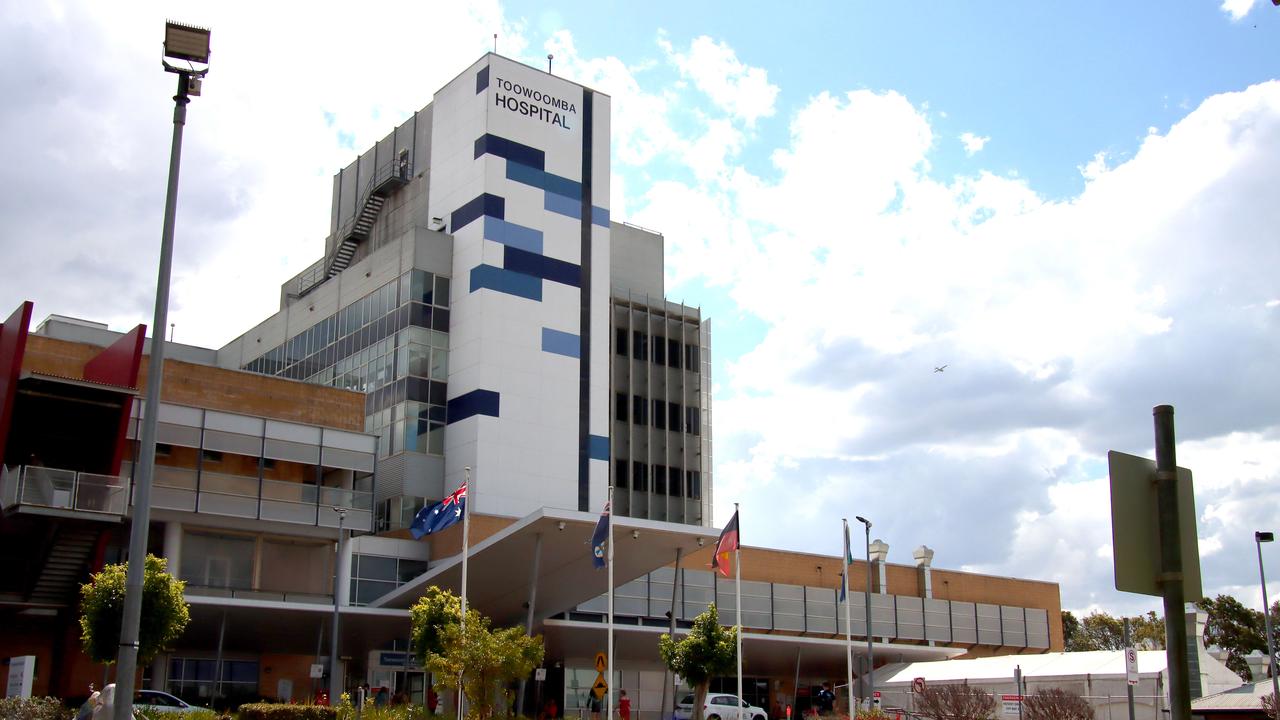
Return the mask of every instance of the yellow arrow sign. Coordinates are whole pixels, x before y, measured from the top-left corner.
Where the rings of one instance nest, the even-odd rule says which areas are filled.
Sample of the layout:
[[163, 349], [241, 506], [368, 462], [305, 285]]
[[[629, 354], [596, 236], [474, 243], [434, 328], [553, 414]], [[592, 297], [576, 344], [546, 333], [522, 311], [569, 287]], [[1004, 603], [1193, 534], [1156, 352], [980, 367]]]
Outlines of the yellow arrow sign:
[[599, 675], [592, 687], [592, 692], [598, 700], [603, 698], [608, 688], [607, 683], [602, 675]]
[[608, 668], [606, 655], [602, 652], [595, 655], [595, 668], [599, 673], [603, 673]]

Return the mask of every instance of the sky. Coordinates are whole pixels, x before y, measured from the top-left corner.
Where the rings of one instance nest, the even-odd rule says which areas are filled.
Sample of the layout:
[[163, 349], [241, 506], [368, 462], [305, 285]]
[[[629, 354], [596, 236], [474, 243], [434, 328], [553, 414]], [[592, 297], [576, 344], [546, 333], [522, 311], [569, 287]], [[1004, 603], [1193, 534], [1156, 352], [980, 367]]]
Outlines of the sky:
[[[776, 3], [481, 2], [325, 3], [7, 3], [0, 20], [0, 311], [32, 298], [37, 320], [54, 313], [99, 320], [120, 331], [152, 319], [175, 80], [159, 66], [165, 18], [211, 27], [213, 53], [203, 95], [191, 101], [184, 140], [170, 318], [177, 341], [218, 348], [276, 310], [280, 285], [319, 257], [328, 228], [331, 177], [497, 42], [499, 52], [560, 74], [613, 96], [611, 216], [664, 233], [667, 296], [702, 309], [713, 324], [714, 522], [723, 524], [739, 502], [743, 543], [837, 555], [842, 517], [867, 516], [899, 564], [922, 544], [934, 549], [936, 567], [1058, 582], [1064, 609], [1132, 614], [1160, 607], [1159, 599], [1114, 590], [1106, 452], [1153, 456], [1152, 407], [1175, 405], [1179, 464], [1193, 470], [1203, 589], [1261, 607], [1254, 530], [1280, 530], [1280, 163], [1280, 10], [1264, 0], [1108, 3], [799, 3], [783, 12]], [[1280, 549], [1263, 545], [1272, 598], [1280, 597]]]

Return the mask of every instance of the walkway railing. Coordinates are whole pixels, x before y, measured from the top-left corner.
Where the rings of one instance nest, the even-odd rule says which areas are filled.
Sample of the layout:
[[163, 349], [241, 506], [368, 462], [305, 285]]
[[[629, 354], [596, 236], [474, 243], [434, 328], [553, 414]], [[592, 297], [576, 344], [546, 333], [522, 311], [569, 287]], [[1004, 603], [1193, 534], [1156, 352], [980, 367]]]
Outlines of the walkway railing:
[[128, 478], [38, 466], [0, 467], [0, 504], [6, 509], [23, 505], [36, 507], [115, 516], [123, 516], [126, 512], [129, 493]]

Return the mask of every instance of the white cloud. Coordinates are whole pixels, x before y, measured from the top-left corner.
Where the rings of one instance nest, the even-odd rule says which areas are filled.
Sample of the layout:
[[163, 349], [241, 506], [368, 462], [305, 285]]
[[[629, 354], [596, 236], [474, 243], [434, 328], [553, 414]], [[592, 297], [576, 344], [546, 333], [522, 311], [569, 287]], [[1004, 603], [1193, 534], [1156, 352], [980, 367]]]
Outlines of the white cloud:
[[1221, 4], [1220, 9], [1231, 17], [1232, 21], [1238, 21], [1244, 18], [1253, 8], [1258, 0], [1223, 0]]
[[990, 140], [990, 136], [979, 136], [969, 132], [964, 132], [959, 137], [964, 147], [966, 154], [971, 157], [982, 150]]
[[684, 75], [718, 107], [751, 126], [758, 118], [772, 116], [779, 88], [769, 82], [765, 69], [746, 65], [740, 61], [732, 48], [707, 36], [700, 36], [693, 40], [687, 52], [677, 52], [665, 38], [661, 39], [661, 45]]

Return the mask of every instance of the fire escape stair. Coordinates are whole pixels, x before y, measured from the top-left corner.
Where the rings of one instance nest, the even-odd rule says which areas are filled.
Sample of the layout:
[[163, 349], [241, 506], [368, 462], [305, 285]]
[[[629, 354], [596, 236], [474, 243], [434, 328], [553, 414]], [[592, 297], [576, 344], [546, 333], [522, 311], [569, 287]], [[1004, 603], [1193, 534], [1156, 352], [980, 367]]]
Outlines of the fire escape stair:
[[57, 531], [47, 556], [37, 575], [27, 599], [31, 603], [66, 606], [74, 603], [75, 592], [84, 579], [84, 575], [98, 540], [100, 529], [88, 527], [64, 526]]

